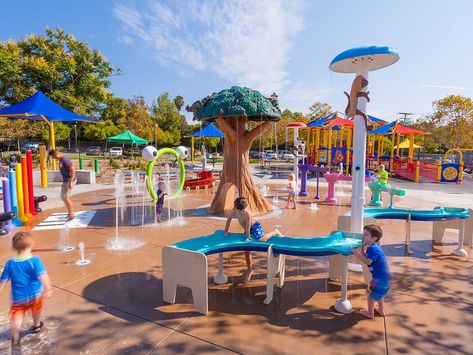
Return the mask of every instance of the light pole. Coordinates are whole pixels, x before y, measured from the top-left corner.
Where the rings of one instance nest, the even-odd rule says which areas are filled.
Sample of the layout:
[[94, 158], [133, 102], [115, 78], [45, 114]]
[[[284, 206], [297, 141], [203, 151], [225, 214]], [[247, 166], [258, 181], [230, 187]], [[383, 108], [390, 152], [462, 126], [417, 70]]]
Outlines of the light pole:
[[157, 133], [158, 125], [159, 124], [155, 123], [155, 127], [154, 138], [154, 144], [156, 148], [157, 146]]
[[77, 129], [77, 124], [74, 124], [75, 136], [75, 149], [77, 153], [78, 150], [78, 144]]

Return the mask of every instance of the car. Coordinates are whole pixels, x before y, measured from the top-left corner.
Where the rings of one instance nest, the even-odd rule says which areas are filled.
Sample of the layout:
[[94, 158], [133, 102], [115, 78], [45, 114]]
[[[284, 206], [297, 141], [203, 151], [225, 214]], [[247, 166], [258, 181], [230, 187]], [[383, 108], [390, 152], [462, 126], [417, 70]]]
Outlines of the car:
[[85, 150], [86, 155], [97, 156], [101, 155], [101, 148], [96, 146], [90, 146]]
[[293, 153], [289, 152], [282, 154], [281, 159], [287, 161], [294, 161], [295, 157], [295, 155]]
[[259, 152], [257, 151], [250, 151], [249, 153], [249, 157], [253, 159], [258, 159], [259, 157]]
[[30, 150], [31, 152], [36, 154], [39, 153], [39, 149], [40, 143], [34, 143], [28, 142], [30, 143], [25, 143], [21, 150], [22, 153], [26, 153], [27, 150]]
[[278, 160], [278, 154], [276, 153], [272, 150], [266, 150], [266, 152], [265, 152], [268, 157], [272, 160]]
[[112, 147], [109, 151], [109, 155], [111, 156], [122, 157], [123, 155], [123, 149], [120, 147]]

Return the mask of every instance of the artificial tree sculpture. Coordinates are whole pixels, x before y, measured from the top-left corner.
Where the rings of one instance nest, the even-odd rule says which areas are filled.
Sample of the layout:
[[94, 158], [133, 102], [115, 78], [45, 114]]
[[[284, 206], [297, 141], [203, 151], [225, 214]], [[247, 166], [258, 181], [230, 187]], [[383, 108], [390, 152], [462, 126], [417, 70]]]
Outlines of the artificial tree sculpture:
[[[225, 136], [224, 143], [224, 157], [223, 168], [218, 189], [210, 207], [209, 212], [213, 214], [221, 214], [233, 208], [233, 201], [236, 195], [247, 198], [249, 208], [253, 213], [260, 214], [270, 212], [272, 209], [270, 204], [265, 198], [252, 179], [249, 163], [249, 150], [254, 140], [271, 128], [271, 122], [280, 121], [281, 115], [277, 100], [277, 95], [273, 94], [270, 98], [266, 98], [258, 91], [243, 87], [234, 86], [229, 89], [221, 91], [196, 102], [191, 106], [185, 108], [190, 112], [194, 112], [194, 119], [204, 121], [216, 121], [219, 127]], [[249, 131], [249, 121], [260, 122]]]

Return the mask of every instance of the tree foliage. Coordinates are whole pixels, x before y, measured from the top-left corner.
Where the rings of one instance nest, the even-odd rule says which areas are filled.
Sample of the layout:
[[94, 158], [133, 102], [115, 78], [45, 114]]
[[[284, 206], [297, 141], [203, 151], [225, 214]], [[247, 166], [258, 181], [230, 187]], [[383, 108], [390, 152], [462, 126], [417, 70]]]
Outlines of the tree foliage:
[[424, 117], [412, 127], [430, 132], [432, 134], [426, 137], [425, 141], [426, 147], [429, 151], [435, 152], [442, 148], [441, 150], [456, 148], [473, 148], [473, 102], [471, 98], [467, 98], [459, 95], [451, 95], [433, 102], [433, 113]]
[[[18, 41], [10, 40], [0, 43], [0, 106], [6, 106], [18, 103], [31, 95], [37, 90], [41, 91], [54, 101], [65, 108], [82, 115], [97, 117], [107, 98], [111, 96], [107, 91], [111, 84], [109, 78], [113, 75], [119, 73], [99, 51], [89, 48], [87, 44], [77, 40], [71, 35], [60, 29], [52, 29], [46, 28], [43, 35], [32, 35]], [[42, 123], [20, 120], [16, 120], [13, 127], [10, 121], [0, 120], [0, 130], [3, 135], [32, 138], [48, 137], [49, 131]], [[65, 125], [56, 124], [56, 141], [67, 139], [71, 129]]]
[[110, 120], [105, 120], [107, 121], [102, 121], [97, 123], [89, 124], [85, 125], [83, 134], [86, 139], [90, 141], [102, 141], [109, 137], [119, 134], [121, 132], [119, 128]]
[[185, 102], [184, 101], [183, 97], [181, 95], [177, 95], [174, 99], [174, 103], [178, 111], [179, 112], [180, 112]]
[[117, 126], [129, 130], [133, 133], [140, 137], [148, 140], [152, 140], [154, 136], [154, 130], [155, 128], [153, 120], [149, 112], [148, 107], [145, 101], [143, 96], [136, 96], [132, 99], [128, 99], [125, 103], [125, 107], [126, 115], [118, 119]]
[[150, 109], [152, 120], [159, 126], [158, 141], [158, 145], [166, 145], [175, 146], [180, 144], [182, 127], [185, 122], [185, 118], [179, 114], [178, 110], [174, 101], [170, 99], [168, 92], [163, 92], [156, 100], [151, 103], [151, 111]]
[[44, 35], [31, 35], [24, 39], [17, 41], [0, 42], [0, 103], [6, 105], [15, 104], [33, 94], [35, 90], [40, 90], [51, 99], [66, 108], [82, 115], [95, 115], [104, 99], [106, 94], [106, 90], [110, 85], [110, 76], [118, 72], [99, 51], [89, 48], [86, 43], [76, 40], [72, 35], [64, 33], [62, 29], [53, 29], [46, 28]]
[[[71, 127], [64, 123], [60, 122], [56, 122], [55, 124], [54, 122], [55, 140], [58, 141], [63, 141], [67, 140], [70, 136], [71, 131]], [[41, 130], [43, 142], [44, 141], [48, 141], [49, 139], [49, 127], [46, 123], [42, 123], [42, 132]], [[26, 123], [31, 124], [31, 121]]]
[[309, 108], [309, 116], [310, 120], [314, 120], [323, 117], [327, 116], [333, 112], [333, 110], [331, 106], [327, 103], [316, 101]]

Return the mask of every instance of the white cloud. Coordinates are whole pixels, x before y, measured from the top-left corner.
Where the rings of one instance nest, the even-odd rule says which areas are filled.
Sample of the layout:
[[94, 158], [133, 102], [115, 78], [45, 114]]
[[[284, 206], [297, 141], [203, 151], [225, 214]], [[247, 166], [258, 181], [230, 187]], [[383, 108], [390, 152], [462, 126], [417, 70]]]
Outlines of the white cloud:
[[213, 71], [223, 78], [236, 83], [258, 89], [267, 94], [274, 91], [278, 92], [289, 83], [286, 65], [289, 59], [294, 37], [303, 27], [302, 0], [293, 1], [277, 0], [220, 0], [193, 1], [178, 0], [165, 4], [159, 1], [148, 0], [139, 6], [118, 4], [114, 8], [115, 15], [122, 24], [124, 33], [120, 38], [134, 44], [141, 42], [151, 49], [154, 57], [164, 65], [175, 67], [178, 72], [184, 75], [197, 71]]
[[422, 84], [406, 83], [407, 86], [412, 86], [426, 88], [440, 89], [455, 90], [471, 90], [471, 88], [464, 87], [458, 86], [443, 85], [435, 84]]
[[282, 108], [283, 107], [291, 107], [291, 110], [301, 112], [308, 112], [310, 106], [316, 101], [320, 101], [324, 102], [328, 101], [328, 96], [329, 96], [340, 89], [332, 88], [321, 89], [316, 85], [308, 86], [303, 83], [299, 82], [297, 83], [288, 85], [285, 90], [282, 94], [280, 98]]

